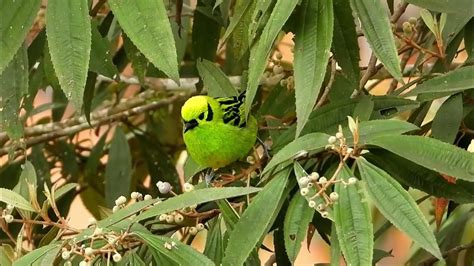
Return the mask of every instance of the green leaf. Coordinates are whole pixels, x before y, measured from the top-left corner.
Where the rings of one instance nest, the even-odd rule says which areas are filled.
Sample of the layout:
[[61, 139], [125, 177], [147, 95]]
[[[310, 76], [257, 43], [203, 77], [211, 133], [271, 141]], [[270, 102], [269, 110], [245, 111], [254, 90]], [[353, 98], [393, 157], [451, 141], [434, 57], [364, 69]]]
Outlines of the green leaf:
[[63, 185], [56, 190], [54, 194], [55, 197], [53, 198], [56, 200], [58, 200], [70, 191], [76, 188], [79, 185], [76, 183], [70, 183]]
[[[424, 82], [416, 87], [411, 91], [405, 94], [404, 96], [410, 96], [419, 95], [419, 100], [427, 101], [428, 100], [434, 99], [431, 95], [438, 93], [448, 93], [452, 94], [468, 89], [472, 88], [474, 83], [474, 66], [465, 66], [449, 72], [441, 76], [436, 77]], [[437, 98], [437, 95], [434, 96]]]
[[225, 252], [225, 256], [222, 262], [223, 265], [242, 265], [255, 247], [267, 232], [271, 223], [279, 209], [279, 203], [285, 189], [290, 171], [286, 170], [280, 172], [258, 193], [244, 212], [235, 227], [230, 234], [227, 246]]
[[15, 258], [15, 254], [13, 249], [10, 245], [6, 244], [2, 244], [4, 245], [0, 246], [0, 265], [5, 266], [11, 266], [13, 261]]
[[452, 144], [454, 141], [459, 130], [463, 117], [463, 97], [461, 92], [450, 97], [441, 105], [436, 114], [433, 120], [432, 129], [431, 127], [433, 137], [444, 142]]
[[[371, 140], [380, 136], [400, 135], [400, 134], [419, 129], [415, 125], [401, 120], [371, 120], [369, 121], [364, 121], [359, 123], [359, 144], [363, 144], [370, 143]], [[352, 137], [348, 127], [344, 127], [343, 130], [344, 134], [349, 142], [352, 141]]]
[[470, 14], [474, 17], [474, 8], [471, 0], [445, 0], [441, 1], [437, 0], [407, 0], [406, 2], [410, 3], [423, 8], [438, 12], [451, 13], [465, 13]]
[[226, 42], [231, 35], [239, 24], [241, 24], [245, 15], [251, 11], [250, 7], [254, 1], [248, 0], [240, 0], [239, 2], [238, 0], [234, 9], [234, 13], [230, 20], [229, 24], [222, 38], [222, 43]]
[[[146, 233], [139, 231], [133, 233], [144, 241], [149, 247], [178, 264], [179, 265], [187, 265], [191, 262], [196, 265], [207, 265], [211, 266], [215, 265], [211, 260], [190, 246], [183, 243], [177, 240], [170, 238], [162, 236], [154, 235], [150, 233]], [[175, 246], [169, 249], [164, 246], [167, 244], [171, 245], [173, 242]]]
[[428, 223], [413, 199], [403, 187], [385, 172], [381, 169], [368, 162], [360, 156], [357, 160], [357, 164], [365, 185], [368, 194], [381, 213], [399, 229], [404, 232], [419, 245], [441, 260], [442, 256], [433, 233], [430, 228]]
[[294, 72], [297, 121], [296, 135], [295, 138], [299, 136], [311, 113], [318, 97], [320, 89], [324, 79], [331, 46], [333, 31], [333, 8], [331, 0], [322, 0], [318, 1], [304, 0], [301, 5], [299, 19], [297, 23], [295, 35]]
[[39, 10], [42, 1], [38, 0], [18, 0], [14, 1], [10, 0], [1, 1], [0, 6], [1, 6], [0, 13], [0, 35], [2, 40], [0, 47], [0, 73], [1, 75], [7, 66], [14, 57], [18, 50], [22, 45]]
[[[36, 249], [21, 257], [18, 260], [14, 261], [13, 266], [34, 265], [39, 265], [42, 261], [44, 256], [45, 256], [49, 253], [53, 253], [57, 254], [62, 246], [59, 244], [51, 244]], [[51, 261], [47, 262], [51, 264]]]
[[254, 193], [259, 191], [259, 188], [247, 187], [225, 187], [221, 188], [212, 188], [196, 189], [190, 192], [185, 193], [168, 199], [162, 202], [157, 205], [150, 208], [146, 211], [136, 217], [135, 221], [140, 221], [149, 218], [158, 216], [161, 214], [176, 210], [190, 206], [195, 204], [199, 204], [216, 200], [235, 197]]
[[251, 49], [250, 53], [249, 70], [246, 96], [245, 111], [246, 116], [249, 114], [257, 91], [257, 87], [267, 64], [267, 60], [272, 49], [273, 43], [281, 29], [289, 17], [299, 1], [297, 0], [278, 0], [270, 16], [269, 20], [272, 23], [267, 23], [264, 28], [259, 40]]
[[[0, 76], [0, 131], [6, 132], [11, 139], [16, 140], [20, 139], [23, 134], [23, 123], [20, 117], [20, 109], [23, 96], [28, 93], [28, 60], [25, 46], [21, 46], [17, 53], [5, 68], [3, 72]], [[7, 39], [2, 37], [2, 40]], [[3, 57], [3, 52], [1, 57]]]
[[330, 262], [330, 266], [338, 266], [340, 265], [341, 255], [341, 248], [339, 244], [336, 227], [335, 228], [335, 223], [332, 223], [331, 228], [331, 236], [330, 240], [331, 240], [330, 244], [331, 251], [330, 249], [331, 258]]
[[363, 96], [359, 98], [358, 97], [358, 102], [354, 110], [352, 117], [357, 118], [361, 121], [365, 121], [369, 120], [373, 111], [374, 106], [374, 102], [373, 102], [371, 97], [369, 96]]
[[352, 9], [356, 14], [360, 21], [362, 30], [377, 58], [381, 61], [389, 73], [397, 80], [402, 81], [402, 75], [400, 67], [400, 63], [395, 43], [387, 13], [380, 1], [350, 0], [350, 2]]
[[354, 84], [359, 85], [360, 75], [359, 63], [360, 59], [358, 42], [356, 28], [352, 14], [352, 10], [345, 0], [334, 0], [333, 4], [334, 14], [333, 50], [335, 58], [341, 68], [344, 75]]
[[198, 0], [197, 3], [193, 18], [192, 37], [192, 50], [194, 59], [202, 58], [214, 61], [218, 44], [219, 42], [221, 24], [218, 22], [220, 19], [220, 13], [218, 12], [214, 13], [212, 9], [212, 5], [214, 1], [208, 0]]
[[449, 199], [459, 203], [469, 203], [474, 202], [474, 183], [461, 180], [457, 180], [456, 184], [451, 183], [446, 180], [438, 173], [425, 168], [390, 152], [380, 149], [371, 150], [370, 154], [365, 155], [368, 161], [383, 169], [391, 176], [397, 179], [403, 185], [412, 187], [425, 192], [436, 197]]
[[468, 63], [474, 64], [474, 18], [471, 18], [467, 25], [465, 26], [464, 31], [464, 42], [466, 50], [468, 57], [466, 61]]
[[107, 38], [102, 37], [98, 29], [98, 24], [96, 21], [92, 21], [91, 32], [91, 49], [89, 65], [89, 70], [102, 75], [112, 78], [117, 72], [116, 68], [112, 61], [112, 54], [110, 48], [110, 44]]
[[224, 254], [223, 239], [221, 228], [221, 219], [216, 218], [210, 227], [206, 237], [206, 241], [205, 246], [203, 253], [205, 255], [213, 261], [217, 265], [219, 266]]
[[312, 220], [314, 214], [314, 210], [308, 206], [308, 202], [300, 193], [296, 193], [291, 200], [287, 211], [285, 215], [283, 233], [284, 231], [284, 236], [286, 252], [290, 260], [294, 263], [298, 255], [309, 224]]
[[88, 5], [86, 0], [49, 0], [46, 15], [46, 31], [50, 55], [57, 76], [62, 89], [67, 97], [78, 111], [81, 110], [89, 63], [91, 46], [91, 26], [88, 11]]
[[192, 156], [188, 156], [185, 163], [183, 168], [184, 172], [184, 177], [188, 180], [194, 176], [194, 175], [203, 170], [207, 168], [196, 163], [191, 157]]
[[[339, 194], [339, 198], [334, 204], [334, 222], [340, 247], [348, 265], [372, 265], [373, 249], [373, 226], [371, 218], [369, 206], [358, 181], [356, 184], [346, 185], [338, 182], [335, 186], [335, 192]], [[354, 176], [350, 169], [345, 165], [339, 175], [340, 179], [347, 182], [349, 178]]]
[[440, 31], [438, 30], [438, 26], [436, 21], [432, 14], [428, 11], [423, 9], [423, 10], [420, 11], [420, 15], [422, 19], [425, 24], [436, 37], [437, 38], [441, 37], [440, 35], [439, 37]]
[[455, 146], [430, 138], [419, 136], [408, 136], [403, 135], [399, 136], [383, 136], [370, 140], [369, 144], [372, 144], [381, 147], [431, 170], [452, 176], [458, 179], [462, 179], [472, 182], [474, 181], [474, 153], [470, 153]]
[[120, 127], [117, 127], [110, 146], [109, 155], [105, 171], [105, 196], [107, 204], [110, 207], [114, 206], [114, 202], [118, 197], [123, 195], [125, 196], [129, 195], [132, 178], [132, 161], [129, 144], [125, 135]]
[[15, 207], [23, 210], [35, 212], [35, 210], [31, 204], [24, 198], [19, 194], [8, 189], [2, 188], [0, 188], [0, 201], [9, 204], [13, 205]]
[[219, 68], [212, 62], [205, 59], [197, 60], [197, 68], [202, 79], [204, 83], [208, 90], [208, 95], [214, 97], [226, 97], [235, 96], [238, 94], [237, 91], [231, 83], [223, 71]]
[[119, 21], [120, 25], [128, 36], [139, 50], [159, 69], [176, 82], [179, 82], [178, 64], [175, 44], [169, 20], [167, 14], [165, 6], [163, 1], [151, 0], [110, 0], [108, 3], [113, 13]]
[[[37, 189], [38, 177], [37, 177], [35, 168], [30, 161], [26, 160], [24, 164], [21, 166], [22, 170], [19, 180], [17, 184], [12, 190], [20, 195], [30, 203], [37, 199], [37, 194], [36, 196]], [[19, 212], [23, 218], [30, 218], [32, 213], [28, 211], [19, 210]]]
[[276, 172], [281, 170], [291, 163], [291, 161], [294, 157], [303, 153], [318, 152], [323, 151], [328, 142], [329, 135], [322, 133], [310, 133], [299, 138], [295, 140], [288, 144], [275, 154], [270, 161], [265, 167], [261, 175], [267, 174], [271, 170], [277, 166]]
[[[315, 132], [321, 132], [329, 134], [333, 134], [336, 132], [339, 125], [343, 125], [347, 123], [347, 116], [352, 115], [357, 104], [357, 100], [352, 99], [350, 100], [342, 101], [328, 104], [312, 112], [306, 125], [302, 132], [302, 135]], [[372, 96], [372, 100], [374, 103], [374, 109], [371, 118], [374, 119], [383, 119], [391, 117], [398, 113], [415, 108], [419, 105], [418, 102], [410, 100], [389, 96]], [[283, 132], [279, 138], [274, 141], [272, 148], [273, 150], [277, 151], [289, 142], [293, 140], [296, 128], [294, 125]]]
[[148, 60], [140, 51], [128, 37], [127, 35], [123, 35], [123, 42], [124, 42], [123, 46], [126, 54], [131, 63], [132, 68], [134, 73], [138, 78], [140, 82], [144, 83], [149, 61]]
[[[236, 2], [234, 9], [235, 15], [231, 18], [230, 23], [227, 29], [225, 34], [229, 34], [228, 32], [232, 30], [231, 38], [227, 45], [231, 45], [231, 50], [232, 54], [237, 60], [241, 60], [244, 55], [248, 55], [248, 51], [250, 47], [249, 39], [248, 34], [250, 29], [254, 22], [252, 18], [253, 13], [257, 5], [261, 1], [240, 0]], [[241, 14], [237, 12], [244, 12], [240, 18], [236, 17]], [[224, 34], [223, 43], [228, 38]], [[235, 22], [236, 19], [239, 19], [239, 22]], [[234, 26], [233, 30], [231, 26]]]

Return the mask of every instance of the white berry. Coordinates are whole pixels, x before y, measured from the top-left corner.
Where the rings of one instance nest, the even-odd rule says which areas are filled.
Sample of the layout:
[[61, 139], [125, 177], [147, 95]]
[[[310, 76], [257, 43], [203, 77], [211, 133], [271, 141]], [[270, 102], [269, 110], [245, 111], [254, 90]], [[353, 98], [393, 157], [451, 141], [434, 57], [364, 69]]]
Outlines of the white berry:
[[9, 214], [5, 215], [4, 218], [6, 223], [10, 223], [13, 222], [14, 218], [13, 215]]
[[194, 190], [194, 186], [190, 183], [184, 183], [183, 188], [185, 193], [186, 192], [190, 192]]
[[335, 144], [337, 140], [338, 139], [334, 136], [330, 136], [328, 139], [328, 143], [331, 144]]
[[302, 196], [306, 196], [309, 192], [308, 188], [302, 188], [300, 189], [300, 193]]
[[330, 193], [330, 199], [333, 201], [337, 201], [339, 197], [338, 193], [337, 192], [334, 192]]
[[113, 260], [114, 262], [118, 262], [122, 260], [122, 258], [121, 254], [117, 253], [116, 252], [113, 256]]
[[115, 200], [115, 205], [118, 206], [126, 203], [127, 199], [125, 198], [127, 197], [121, 196]]

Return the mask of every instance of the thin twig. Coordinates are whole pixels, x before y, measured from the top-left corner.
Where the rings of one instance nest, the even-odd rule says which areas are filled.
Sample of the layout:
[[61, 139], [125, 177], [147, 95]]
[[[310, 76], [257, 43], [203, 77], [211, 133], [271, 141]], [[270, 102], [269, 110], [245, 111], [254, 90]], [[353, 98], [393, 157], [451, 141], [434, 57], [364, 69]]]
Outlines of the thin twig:
[[359, 84], [359, 90], [355, 91], [353, 94], [353, 96], [355, 96], [359, 95], [360, 91], [364, 88], [366, 84], [370, 79], [376, 72], [374, 71], [376, 66], [377, 58], [374, 52], [372, 52], [369, 61], [368, 66], [366, 71], [362, 77]]
[[[175, 95], [165, 99], [119, 111], [113, 114], [109, 114], [110, 110], [108, 109], [95, 112], [91, 118], [91, 123], [89, 124], [84, 116], [82, 116], [77, 120], [77, 124], [71, 125], [70, 126], [65, 123], [61, 123], [61, 127], [51, 127], [51, 130], [44, 133], [36, 137], [27, 138], [24, 145], [28, 148], [36, 144], [62, 137], [72, 135], [84, 130], [100, 126], [104, 124], [110, 124], [110, 122], [118, 121], [125, 118], [150, 111], [158, 109], [164, 106], [168, 106], [177, 100], [182, 98], [189, 97], [189, 94], [175, 94]], [[12, 145], [8, 145], [0, 149], [0, 156], [7, 154], [12, 147]]]
[[321, 107], [326, 101], [329, 95], [330, 89], [331, 89], [335, 78], [336, 70], [336, 62], [332, 57], [331, 59], [331, 69], [330, 78], [328, 83], [326, 86], [320, 99], [316, 104], [314, 109], [317, 109]]
[[[470, 242], [472, 243], [457, 246], [443, 253], [442, 256], [444, 258], [448, 257], [448, 256], [456, 254], [462, 251], [467, 249], [474, 248], [474, 242]], [[419, 265], [431, 265], [438, 261], [439, 261], [439, 259], [435, 257], [431, 257], [431, 258], [425, 260], [420, 263]]]

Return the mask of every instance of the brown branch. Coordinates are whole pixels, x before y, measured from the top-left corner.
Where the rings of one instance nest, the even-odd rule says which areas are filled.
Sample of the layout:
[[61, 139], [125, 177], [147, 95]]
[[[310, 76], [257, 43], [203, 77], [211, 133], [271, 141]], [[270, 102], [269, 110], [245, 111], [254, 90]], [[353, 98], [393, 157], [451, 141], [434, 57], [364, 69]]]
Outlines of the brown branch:
[[[472, 243], [457, 246], [443, 253], [442, 256], [444, 258], [448, 257], [448, 256], [456, 254], [462, 251], [467, 249], [474, 248], [474, 242], [470, 242]], [[420, 263], [419, 265], [431, 265], [438, 261], [439, 261], [439, 259], [435, 257], [431, 257], [431, 258], [425, 260]]]
[[314, 109], [317, 109], [323, 105], [326, 101], [329, 95], [330, 89], [331, 89], [335, 78], [336, 70], [336, 62], [332, 57], [331, 62], [331, 69], [330, 78], [328, 83], [326, 86], [320, 99], [316, 104]]
[[[181, 93], [183, 94], [176, 94], [170, 97], [150, 103], [146, 102], [150, 99], [145, 97], [140, 99], [133, 98], [110, 109], [106, 108], [95, 112], [91, 114], [91, 123], [89, 124], [84, 116], [74, 118], [61, 122], [35, 126], [30, 129], [30, 133], [34, 132], [39, 134], [25, 139], [25, 147], [30, 147], [36, 144], [62, 137], [72, 135], [84, 130], [96, 127], [136, 115], [161, 108], [161, 107], [170, 105], [177, 100], [182, 98], [189, 97], [189, 94]], [[0, 149], [0, 156], [7, 154], [14, 144], [10, 144]]]

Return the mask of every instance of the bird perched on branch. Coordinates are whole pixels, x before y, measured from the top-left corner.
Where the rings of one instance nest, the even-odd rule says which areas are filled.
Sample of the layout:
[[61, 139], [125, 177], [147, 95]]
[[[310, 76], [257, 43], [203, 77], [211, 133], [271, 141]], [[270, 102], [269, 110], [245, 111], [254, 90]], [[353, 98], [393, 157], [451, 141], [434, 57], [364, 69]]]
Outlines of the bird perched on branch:
[[256, 119], [251, 115], [245, 120], [244, 103], [245, 96], [242, 92], [240, 96], [226, 97], [195, 96], [187, 100], [181, 109], [181, 113], [184, 124], [183, 136], [188, 152], [195, 162], [204, 167], [219, 168], [226, 166], [244, 157], [250, 150], [256, 142], [258, 128]]

